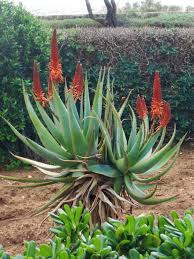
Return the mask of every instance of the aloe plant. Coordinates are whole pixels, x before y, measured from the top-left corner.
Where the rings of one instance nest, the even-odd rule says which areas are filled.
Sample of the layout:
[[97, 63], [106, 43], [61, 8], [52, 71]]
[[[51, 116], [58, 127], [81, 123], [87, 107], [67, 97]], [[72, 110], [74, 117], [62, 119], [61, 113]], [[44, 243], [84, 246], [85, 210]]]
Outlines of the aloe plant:
[[[64, 82], [62, 74], [56, 39], [56, 31], [54, 31], [52, 41], [48, 95], [47, 97], [41, 87], [36, 62], [34, 66], [34, 99], [39, 113], [37, 113], [24, 86], [23, 91], [27, 111], [40, 139], [39, 144], [18, 132], [11, 123], [4, 119], [19, 139], [46, 162], [41, 162], [15, 155], [16, 158], [35, 167], [44, 174], [44, 178], [21, 179], [1, 175], [0, 178], [27, 183], [29, 184], [17, 186], [18, 188], [31, 187], [39, 187], [54, 184], [60, 184], [60, 188], [52, 198], [42, 207], [35, 212], [39, 213], [53, 206], [57, 208], [66, 203], [75, 205], [81, 200], [86, 208], [91, 212], [93, 222], [103, 222], [108, 217], [119, 217], [127, 202], [132, 206], [134, 200], [142, 204], [151, 205], [171, 201], [174, 197], [158, 199], [153, 198], [157, 188], [157, 181], [172, 167], [176, 160], [184, 137], [174, 146], [173, 143], [176, 132], [176, 126], [169, 141], [163, 145], [166, 129], [171, 117], [169, 104], [162, 101], [160, 84], [159, 71], [155, 74], [152, 102], [151, 106], [152, 122], [150, 126], [145, 99], [138, 96], [137, 101], [137, 116], [129, 104], [129, 94], [118, 111], [115, 107], [113, 89], [110, 79], [109, 71], [101, 70], [92, 103], [90, 98], [87, 75], [83, 81], [82, 65], [78, 62], [73, 80], [69, 88], [65, 85], [65, 96], [61, 98], [58, 90], [59, 84]], [[123, 127], [123, 113], [127, 108], [131, 124], [129, 137], [128, 139]]]

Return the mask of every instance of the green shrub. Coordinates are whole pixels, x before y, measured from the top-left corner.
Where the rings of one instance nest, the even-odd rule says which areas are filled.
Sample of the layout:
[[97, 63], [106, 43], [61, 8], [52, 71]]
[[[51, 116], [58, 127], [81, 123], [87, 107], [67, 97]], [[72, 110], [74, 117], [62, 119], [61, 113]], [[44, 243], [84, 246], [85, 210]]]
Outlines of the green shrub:
[[[119, 106], [122, 101], [122, 97], [126, 97], [130, 89], [133, 89], [133, 96], [139, 93], [147, 96], [151, 96], [153, 78], [156, 68], [160, 71], [164, 93], [168, 100], [171, 104], [173, 117], [172, 126], [175, 121], [178, 129], [179, 137], [188, 131], [188, 137], [194, 138], [194, 125], [193, 121], [194, 117], [194, 94], [193, 57], [193, 51], [192, 44], [194, 29], [164, 29], [148, 28], [140, 29], [136, 28], [130, 29], [125, 28], [107, 29], [94, 29], [88, 29], [64, 30], [61, 36], [61, 52], [64, 71], [67, 75], [67, 80], [71, 78], [73, 74], [75, 57], [82, 62], [83, 66], [88, 70], [89, 80], [91, 82], [98, 77], [99, 66], [112, 66], [111, 74], [114, 79], [116, 104]], [[131, 97], [130, 101], [135, 105], [135, 100]]]
[[59, 20], [55, 19], [55, 20], [46, 19], [42, 19], [43, 24], [44, 24], [50, 28], [55, 29], [73, 28], [82, 27], [101, 27], [101, 24], [89, 18], [65, 18], [67, 19]]
[[90, 214], [80, 205], [71, 209], [66, 205], [63, 210], [58, 210], [58, 214], [50, 214], [56, 226], [50, 229], [54, 236], [50, 243], [36, 246], [35, 241], [25, 242], [25, 249], [23, 256], [13, 257], [4, 251], [2, 246], [0, 246], [0, 258], [14, 259], [21, 258], [42, 258], [56, 258], [73, 259], [77, 258], [82, 259], [92, 259], [96, 258], [103, 259], [123, 259], [127, 258], [132, 259], [155, 259], [159, 258], [172, 259], [194, 259], [194, 221], [189, 210], [181, 219], [175, 210], [171, 214], [171, 219], [159, 214], [156, 220], [153, 214], [147, 215], [142, 215], [135, 217], [131, 215], [126, 217], [124, 222], [116, 220], [110, 219], [102, 224], [101, 226], [97, 226], [92, 230], [89, 229], [89, 224]]
[[[9, 2], [0, 0], [0, 57], [1, 55], [0, 64], [0, 115], [5, 116], [8, 120], [13, 121], [17, 128], [28, 133], [28, 134], [33, 135], [30, 124], [26, 120], [26, 112], [23, 108], [22, 85], [21, 80], [23, 79], [28, 87], [32, 76], [32, 66], [34, 58], [39, 61], [41, 70], [44, 67], [44, 72], [42, 75], [46, 81], [47, 74], [45, 72], [45, 67], [47, 67], [48, 57], [47, 53], [49, 48], [48, 37], [46, 32], [41, 25], [32, 15], [25, 11], [21, 5], [15, 6]], [[8, 150], [25, 153], [28, 150], [23, 150], [23, 146], [21, 149], [20, 143], [4, 122], [1, 119], [0, 136], [0, 164], [5, 164], [10, 163], [10, 157], [8, 154]], [[19, 165], [14, 162], [11, 162], [11, 167]]]
[[125, 27], [131, 27], [136, 26], [138, 27], [149, 26], [173, 28], [176, 27], [194, 27], [194, 17], [193, 13], [175, 13], [177, 14], [170, 13], [158, 14], [157, 13], [155, 17], [153, 17], [153, 13], [151, 17], [147, 16], [143, 17], [140, 14], [139, 17], [133, 17], [130, 12], [129, 14], [121, 15], [120, 14], [120, 18], [123, 22]]

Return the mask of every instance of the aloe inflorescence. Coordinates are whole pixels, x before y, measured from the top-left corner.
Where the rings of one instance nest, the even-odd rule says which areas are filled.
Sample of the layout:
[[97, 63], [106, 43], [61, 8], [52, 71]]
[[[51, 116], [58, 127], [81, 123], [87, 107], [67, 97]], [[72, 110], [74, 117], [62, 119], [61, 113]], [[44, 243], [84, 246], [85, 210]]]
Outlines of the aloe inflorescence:
[[[178, 155], [184, 136], [176, 145], [172, 145], [177, 131], [175, 126], [170, 140], [164, 143], [166, 128], [171, 118], [170, 104], [162, 101], [159, 72], [157, 70], [155, 75], [151, 108], [151, 124], [148, 118], [149, 114], [144, 97], [138, 96], [136, 105], [138, 120], [134, 111], [128, 103], [130, 94], [124, 101], [118, 111], [114, 105], [114, 96], [109, 71], [101, 70], [99, 76], [94, 96], [91, 101], [89, 92], [87, 76], [83, 80], [82, 65], [78, 62], [73, 80], [68, 88], [62, 76], [62, 69], [59, 56], [56, 38], [56, 31], [54, 31], [52, 39], [49, 82], [48, 83], [48, 94], [44, 93], [41, 87], [37, 65], [34, 63], [34, 81], [33, 85], [34, 99], [38, 112], [35, 111], [25, 87], [23, 87], [24, 99], [29, 116], [36, 130], [40, 140], [40, 144], [22, 135], [7, 121], [9, 125], [19, 139], [46, 162], [41, 162], [15, 155], [16, 158], [35, 167], [44, 174], [44, 179], [19, 179], [12, 177], [0, 176], [2, 178], [29, 183], [26, 185], [22, 185], [17, 187], [35, 187], [53, 184], [60, 184], [60, 188], [56, 193], [37, 213], [54, 206], [59, 207], [63, 204], [68, 203], [75, 206], [80, 200], [91, 213], [93, 222], [103, 222], [108, 216], [116, 218], [120, 216], [128, 202], [131, 206], [136, 201], [142, 204], [151, 205], [173, 200], [174, 197], [158, 199], [153, 198], [157, 188], [157, 182], [174, 164]], [[123, 126], [123, 110], [128, 110], [131, 125], [129, 134], [125, 133]], [[61, 99], [58, 89], [61, 83], [65, 85], [65, 96]]]

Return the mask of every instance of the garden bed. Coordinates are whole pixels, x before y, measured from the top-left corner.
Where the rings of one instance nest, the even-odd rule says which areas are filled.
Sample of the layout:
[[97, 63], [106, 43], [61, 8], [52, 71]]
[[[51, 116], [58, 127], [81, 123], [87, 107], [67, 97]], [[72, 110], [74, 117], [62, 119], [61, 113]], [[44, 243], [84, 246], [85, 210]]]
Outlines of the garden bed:
[[[17, 189], [8, 187], [4, 187], [4, 185], [12, 185], [16, 183], [8, 181], [0, 181], [0, 244], [2, 244], [8, 252], [15, 254], [22, 251], [23, 244], [23, 240], [34, 240], [38, 243], [46, 242], [49, 238], [48, 228], [51, 226], [51, 222], [49, 218], [40, 225], [47, 214], [46, 213], [35, 217], [30, 216], [34, 209], [38, 208], [46, 202], [55, 192], [60, 187], [56, 185], [48, 187], [37, 188], [32, 190], [30, 189]], [[136, 215], [143, 213], [148, 213], [152, 211], [156, 214], [162, 213], [168, 217], [170, 210], [176, 210], [183, 215], [184, 210], [194, 208], [194, 175], [193, 171], [194, 165], [194, 148], [190, 146], [183, 149], [173, 169], [159, 182], [157, 196], [172, 196], [177, 194], [177, 200], [173, 202], [148, 207], [140, 206], [132, 211]], [[16, 171], [8, 172], [1, 170], [0, 174], [22, 177], [30, 177], [35, 174], [40, 175], [36, 170], [25, 171]]]

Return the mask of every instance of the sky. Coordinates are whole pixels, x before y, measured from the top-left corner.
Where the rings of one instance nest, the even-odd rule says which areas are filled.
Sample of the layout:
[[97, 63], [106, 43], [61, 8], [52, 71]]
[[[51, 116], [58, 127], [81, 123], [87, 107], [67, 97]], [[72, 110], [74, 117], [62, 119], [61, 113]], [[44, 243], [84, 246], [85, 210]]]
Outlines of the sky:
[[[87, 14], [87, 10], [85, 4], [85, 0], [53, 0], [55, 1], [47, 0], [13, 0], [13, 2], [17, 4], [22, 1], [23, 6], [34, 14], [40, 15], [59, 14], [65, 14], [69, 15], [80, 14]], [[160, 0], [161, 4], [174, 5], [187, 6], [189, 5], [194, 6], [194, 0]], [[94, 12], [98, 12], [102, 10], [104, 6], [104, 1], [102, 0], [90, 0], [90, 2]], [[140, 2], [143, 0], [116, 0], [118, 7], [121, 7], [127, 2], [131, 3], [136, 2]]]

